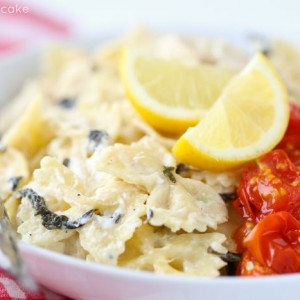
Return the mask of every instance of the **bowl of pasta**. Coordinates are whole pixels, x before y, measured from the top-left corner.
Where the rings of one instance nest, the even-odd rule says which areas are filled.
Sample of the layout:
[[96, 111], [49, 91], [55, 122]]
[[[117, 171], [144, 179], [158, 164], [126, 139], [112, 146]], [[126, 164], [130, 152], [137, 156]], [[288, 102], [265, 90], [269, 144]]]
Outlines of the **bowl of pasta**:
[[252, 299], [272, 296], [273, 300], [295, 295], [300, 279], [300, 185], [299, 157], [300, 109], [298, 105], [300, 51], [291, 43], [280, 40], [267, 40], [259, 36], [251, 36], [251, 50], [238, 47], [233, 41], [220, 37], [189, 36], [153, 32], [141, 27], [121, 38], [92, 42], [92, 46], [76, 45], [63, 45], [28, 50], [0, 62], [0, 79], [4, 88], [0, 91], [0, 172], [0, 196], [20, 240], [19, 245], [24, 260], [38, 283], [56, 292], [75, 299], [126, 299], [130, 300], [163, 299]]

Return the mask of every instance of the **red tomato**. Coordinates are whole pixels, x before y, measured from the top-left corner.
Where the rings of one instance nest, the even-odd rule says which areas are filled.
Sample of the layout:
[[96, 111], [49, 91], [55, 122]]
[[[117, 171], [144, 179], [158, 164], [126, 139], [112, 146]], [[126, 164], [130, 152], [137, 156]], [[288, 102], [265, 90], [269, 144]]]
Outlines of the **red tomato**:
[[285, 151], [292, 162], [298, 167], [300, 167], [300, 133], [297, 135], [288, 135], [283, 138], [281, 142], [277, 145], [276, 149], [281, 149]]
[[300, 106], [298, 106], [295, 104], [291, 103], [290, 106], [290, 117], [288, 127], [285, 136], [289, 135], [293, 135], [300, 134]]
[[244, 221], [244, 222], [236, 231], [233, 236], [237, 246], [236, 249], [237, 252], [241, 253], [244, 249], [245, 248], [244, 243], [245, 238], [249, 235], [252, 229], [254, 228], [255, 224], [252, 222]]
[[237, 275], [244, 276], [254, 276], [271, 275], [275, 273], [269, 268], [264, 266], [263, 266], [251, 255], [249, 251], [245, 251], [243, 254], [240, 262], [237, 269]]
[[285, 152], [281, 150], [273, 150], [260, 158], [258, 161], [248, 164], [244, 169], [241, 182], [237, 191], [238, 197], [234, 204], [241, 213], [244, 218], [251, 222], [257, 222], [265, 216], [280, 211], [288, 211], [300, 221], [300, 172], [290, 160]]
[[246, 238], [244, 243], [246, 248], [249, 252], [260, 265], [271, 269], [278, 274], [300, 272], [300, 222], [290, 214], [287, 212], [282, 211], [282, 212], [275, 213], [265, 217], [258, 223]]

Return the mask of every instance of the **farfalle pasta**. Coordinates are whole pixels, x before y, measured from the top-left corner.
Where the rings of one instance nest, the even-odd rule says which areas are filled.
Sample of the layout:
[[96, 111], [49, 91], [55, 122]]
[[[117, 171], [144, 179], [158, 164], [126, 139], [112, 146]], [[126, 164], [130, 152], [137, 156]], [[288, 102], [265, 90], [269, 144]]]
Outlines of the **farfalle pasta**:
[[[233, 231], [239, 224], [239, 218], [231, 219], [231, 205], [223, 201], [221, 194], [233, 192], [239, 183], [241, 171], [237, 170], [218, 173], [195, 169], [178, 164], [171, 150], [176, 141], [175, 137], [162, 135], [143, 120], [126, 98], [118, 73], [118, 61], [122, 47], [128, 45], [163, 58], [184, 59], [197, 63], [204, 62], [229, 67], [237, 72], [245, 63], [247, 55], [230, 45], [219, 40], [199, 38], [186, 38], [173, 35], [155, 34], [143, 29], [138, 30], [122, 39], [107, 44], [92, 54], [81, 50], [59, 47], [47, 52], [41, 75], [26, 86], [13, 104], [2, 110], [0, 128], [3, 132], [0, 147], [0, 196], [21, 239], [32, 244], [93, 262], [164, 274], [196, 276], [217, 276], [221, 274], [226, 263], [222, 258], [227, 252], [235, 250], [235, 244], [231, 237]], [[273, 57], [279, 66], [285, 58], [278, 53]], [[292, 70], [284, 72], [287, 79]]]

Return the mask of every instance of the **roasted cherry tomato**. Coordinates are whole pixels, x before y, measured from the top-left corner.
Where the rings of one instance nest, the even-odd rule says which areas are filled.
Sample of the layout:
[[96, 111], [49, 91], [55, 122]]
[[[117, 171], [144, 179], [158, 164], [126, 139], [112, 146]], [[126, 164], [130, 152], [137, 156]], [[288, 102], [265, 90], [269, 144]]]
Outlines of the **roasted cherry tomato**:
[[287, 211], [300, 221], [300, 172], [290, 160], [287, 155], [283, 150], [277, 149], [261, 157], [258, 161], [248, 164], [244, 169], [241, 182], [237, 192], [238, 196], [234, 203], [244, 218], [251, 222], [256, 223], [265, 216], [280, 211]]
[[291, 135], [295, 135], [300, 134], [300, 106], [292, 103], [290, 105], [290, 117], [288, 127], [285, 136]]
[[284, 150], [288, 155], [292, 162], [298, 167], [300, 167], [300, 106], [298, 106], [294, 104], [290, 104], [290, 118], [287, 130], [282, 140], [277, 146], [278, 147], [275, 148]]
[[284, 211], [283, 211], [266, 216], [258, 223], [246, 238], [244, 243], [246, 248], [249, 252], [260, 265], [271, 269], [278, 274], [300, 272], [300, 222], [289, 213]]
[[294, 134], [295, 135], [288, 135], [283, 138], [281, 142], [277, 145], [276, 149], [281, 149], [285, 151], [292, 162], [299, 168], [300, 166], [300, 132], [298, 135]]
[[247, 221], [244, 221], [244, 222], [235, 232], [233, 237], [236, 243], [236, 251], [240, 253], [244, 250], [245, 246], [244, 245], [245, 238], [249, 235], [252, 229], [254, 228], [255, 224], [255, 223]]
[[237, 268], [237, 275], [246, 276], [254, 276], [271, 275], [275, 273], [269, 268], [265, 266], [263, 266], [251, 255], [249, 251], [245, 251], [242, 256], [241, 260]]

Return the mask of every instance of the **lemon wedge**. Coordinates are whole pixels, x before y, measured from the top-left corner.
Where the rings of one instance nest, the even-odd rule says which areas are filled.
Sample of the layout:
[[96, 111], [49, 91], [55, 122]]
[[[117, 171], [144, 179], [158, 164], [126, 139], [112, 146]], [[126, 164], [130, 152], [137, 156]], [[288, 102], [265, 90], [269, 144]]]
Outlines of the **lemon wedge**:
[[137, 53], [131, 49], [125, 49], [122, 54], [120, 64], [120, 71], [121, 77], [127, 96], [145, 121], [160, 131], [169, 134], [181, 134], [188, 128], [195, 125], [201, 120], [208, 110], [217, 99], [226, 84], [229, 82], [233, 75], [232, 71], [218, 67], [209, 65], [170, 60], [164, 60], [156, 57], [143, 55]]
[[264, 55], [258, 53], [254, 57], [242, 71], [227, 86], [220, 97], [199, 124], [192, 128], [182, 135], [173, 148], [173, 152], [179, 161], [192, 165], [199, 168], [214, 171], [224, 171], [238, 166], [245, 162], [256, 158], [269, 151], [281, 140], [287, 127], [289, 116], [288, 96], [286, 88], [274, 67]]

